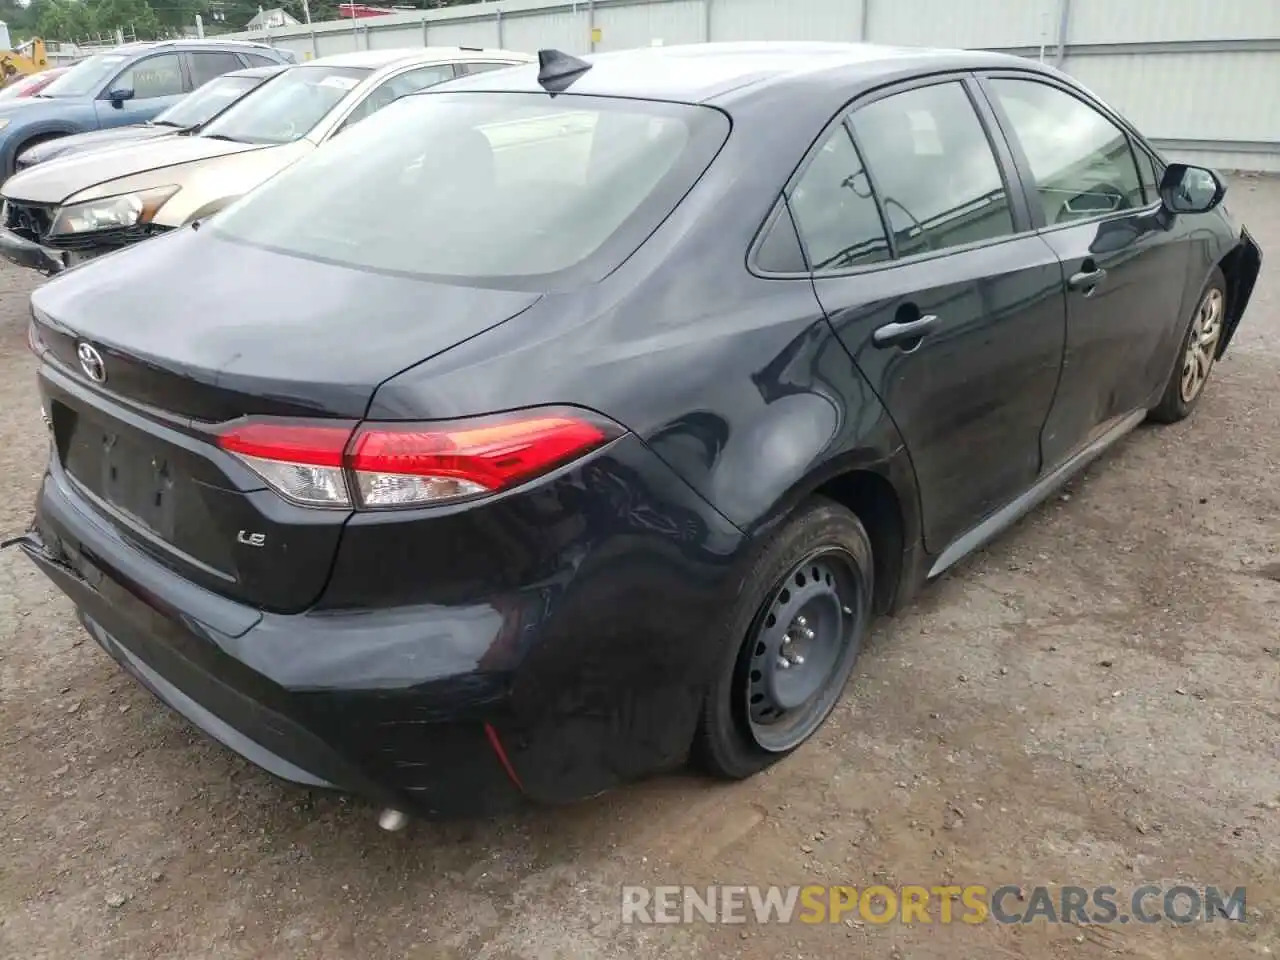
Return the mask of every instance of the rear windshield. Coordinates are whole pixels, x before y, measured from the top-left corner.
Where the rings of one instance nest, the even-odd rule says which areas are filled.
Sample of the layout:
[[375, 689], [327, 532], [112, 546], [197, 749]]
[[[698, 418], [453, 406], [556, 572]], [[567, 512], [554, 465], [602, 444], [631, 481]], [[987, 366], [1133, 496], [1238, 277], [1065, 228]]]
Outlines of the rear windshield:
[[258, 90], [226, 110], [201, 131], [200, 135], [251, 144], [282, 144], [301, 139], [315, 126], [372, 71], [363, 68], [308, 66], [298, 66], [272, 78]]
[[339, 135], [324, 147], [224, 211], [213, 223], [218, 234], [286, 253], [359, 268], [488, 285], [539, 289], [556, 283], [576, 267], [583, 279], [602, 276], [627, 257], [677, 204], [714, 157], [729, 131], [728, 118], [712, 107], [566, 95], [552, 99], [543, 94], [442, 92], [407, 96]]
[[209, 81], [173, 106], [156, 116], [152, 122], [158, 125], [188, 128], [204, 123], [259, 84], [263, 78], [255, 77], [241, 77], [224, 75]]

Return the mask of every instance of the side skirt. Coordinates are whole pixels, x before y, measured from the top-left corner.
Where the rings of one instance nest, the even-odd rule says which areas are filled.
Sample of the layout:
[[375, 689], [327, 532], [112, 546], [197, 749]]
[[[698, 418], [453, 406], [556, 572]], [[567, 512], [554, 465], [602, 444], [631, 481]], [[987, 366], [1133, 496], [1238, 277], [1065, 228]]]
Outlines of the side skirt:
[[927, 574], [927, 579], [933, 580], [966, 556], [988, 543], [1037, 506], [1078, 472], [1139, 425], [1146, 417], [1146, 410], [1139, 410], [1124, 416], [1013, 500], [958, 538], [942, 552]]

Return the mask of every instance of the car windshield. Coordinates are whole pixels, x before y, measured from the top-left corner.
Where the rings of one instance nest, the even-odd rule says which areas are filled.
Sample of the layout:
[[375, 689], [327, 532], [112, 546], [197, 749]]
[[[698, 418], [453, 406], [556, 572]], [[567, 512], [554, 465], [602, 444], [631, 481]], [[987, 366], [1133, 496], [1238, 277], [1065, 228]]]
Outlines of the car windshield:
[[362, 80], [372, 72], [368, 69], [345, 67], [297, 66], [278, 76], [251, 97], [247, 97], [221, 114], [202, 131], [199, 135], [246, 143], [281, 144], [295, 141], [304, 136], [318, 123]]
[[20, 78], [14, 81], [7, 86], [0, 90], [0, 100], [14, 99], [19, 97], [23, 92], [38, 84], [42, 79], [39, 74], [35, 74]]
[[260, 83], [263, 78], [228, 76], [223, 75], [208, 82], [167, 110], [156, 116], [152, 122], [157, 125], [186, 129], [206, 122]]
[[106, 53], [93, 56], [77, 64], [38, 93], [37, 96], [49, 98], [74, 97], [82, 97], [96, 94], [102, 85], [121, 71], [131, 58], [127, 55]]
[[566, 278], [553, 276], [577, 267], [588, 276], [602, 276], [628, 256], [661, 223], [706, 168], [730, 131], [726, 116], [710, 107], [608, 98], [459, 92], [411, 95], [388, 106], [224, 211], [214, 222], [215, 233], [281, 252], [365, 269], [496, 286], [544, 289]]

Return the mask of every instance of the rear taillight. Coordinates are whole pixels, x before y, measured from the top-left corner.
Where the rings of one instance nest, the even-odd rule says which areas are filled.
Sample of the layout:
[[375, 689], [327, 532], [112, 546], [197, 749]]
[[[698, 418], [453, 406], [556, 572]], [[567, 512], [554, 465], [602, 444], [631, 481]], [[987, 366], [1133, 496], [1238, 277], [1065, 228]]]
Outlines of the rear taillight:
[[344, 469], [344, 453], [356, 424], [349, 421], [324, 423], [272, 419], [241, 421], [219, 435], [218, 442], [222, 448], [234, 454], [278, 493], [287, 499], [309, 506], [350, 507], [351, 501]]
[[622, 434], [622, 428], [605, 418], [577, 409], [549, 408], [456, 421], [413, 423], [248, 419], [230, 425], [218, 435], [218, 445], [236, 456], [284, 498], [307, 506], [381, 508], [425, 506], [492, 494], [535, 478], [580, 457]]

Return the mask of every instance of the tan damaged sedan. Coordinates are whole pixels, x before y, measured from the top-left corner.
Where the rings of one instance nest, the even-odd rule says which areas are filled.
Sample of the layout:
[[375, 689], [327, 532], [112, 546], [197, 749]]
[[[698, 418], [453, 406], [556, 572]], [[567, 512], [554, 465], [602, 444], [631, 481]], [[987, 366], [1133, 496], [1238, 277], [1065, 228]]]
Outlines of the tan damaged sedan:
[[9, 178], [3, 185], [3, 221], [0, 225], [0, 255], [20, 265], [48, 274], [208, 216], [317, 148], [321, 143], [402, 96], [458, 76], [532, 61], [536, 58], [519, 52], [456, 47], [365, 51], [317, 59], [289, 69], [269, 81], [193, 135], [107, 148], [51, 161]]

